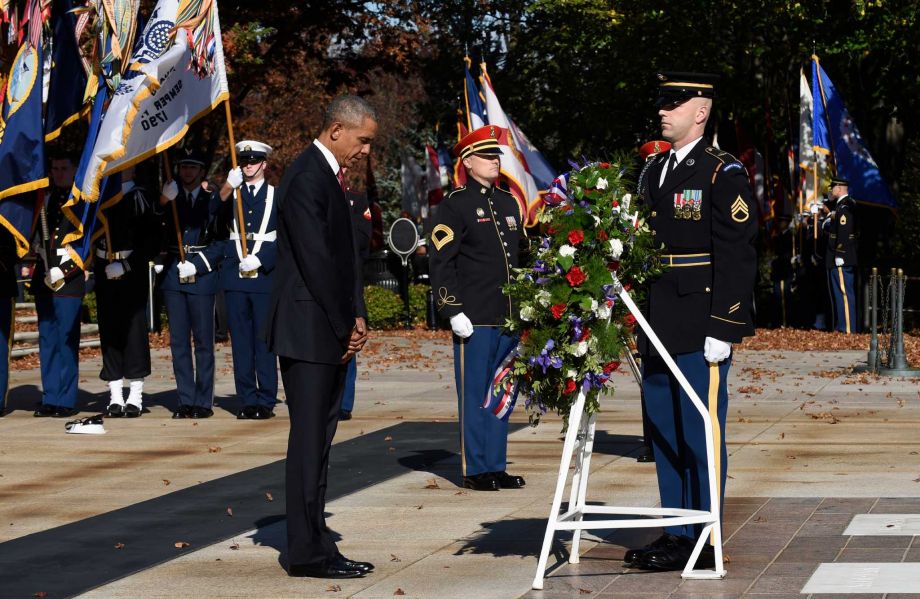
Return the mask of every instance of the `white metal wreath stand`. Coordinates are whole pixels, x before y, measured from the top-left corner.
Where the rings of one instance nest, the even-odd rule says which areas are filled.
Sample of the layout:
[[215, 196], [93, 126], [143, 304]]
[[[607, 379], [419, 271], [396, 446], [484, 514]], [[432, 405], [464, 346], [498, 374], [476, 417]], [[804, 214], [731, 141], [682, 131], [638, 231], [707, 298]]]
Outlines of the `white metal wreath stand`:
[[[596, 417], [592, 414], [589, 418], [584, 412], [585, 396], [583, 391], [579, 393], [569, 415], [569, 423], [560, 463], [555, 493], [532, 589], [542, 589], [550, 549], [556, 531], [573, 531], [569, 563], [579, 563], [579, 547], [582, 530], [659, 527], [704, 524], [700, 536], [682, 573], [682, 578], [703, 579], [722, 579], [726, 573], [723, 564], [719, 497], [716, 486], [712, 429], [709, 412], [624, 288], [614, 273], [613, 277], [614, 289], [637, 321], [693, 403], [702, 418], [705, 429], [709, 482], [710, 511], [673, 508], [640, 508], [585, 504], [595, 432]], [[705, 543], [710, 534], [714, 548], [715, 570], [696, 570], [695, 565]], [[573, 457], [575, 461], [567, 512], [560, 514], [561, 503]], [[584, 520], [585, 514], [600, 514], [632, 516], [624, 519]]]

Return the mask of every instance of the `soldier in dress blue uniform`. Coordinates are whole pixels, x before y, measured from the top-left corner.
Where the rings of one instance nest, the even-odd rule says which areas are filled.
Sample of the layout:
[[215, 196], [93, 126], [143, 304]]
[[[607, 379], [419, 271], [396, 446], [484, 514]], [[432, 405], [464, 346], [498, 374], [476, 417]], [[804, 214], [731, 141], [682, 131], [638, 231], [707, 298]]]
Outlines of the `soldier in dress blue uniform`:
[[855, 226], [855, 203], [848, 193], [848, 180], [834, 176], [831, 180], [829, 192], [831, 199], [836, 201], [832, 212], [823, 224], [827, 237], [825, 264], [828, 275], [828, 285], [831, 291], [834, 319], [833, 329], [847, 334], [855, 333], [857, 329], [855, 285], [855, 270], [857, 263], [857, 246]]
[[[222, 242], [226, 237], [226, 225], [222, 226], [221, 201], [218, 193], [203, 187], [205, 168], [204, 158], [187, 147], [178, 162], [178, 184], [172, 179], [163, 186], [159, 203], [166, 208], [165, 245], [167, 251], [161, 287], [169, 321], [170, 342], [179, 403], [173, 418], [206, 418], [213, 415], [215, 298], [219, 283], [217, 270], [223, 254]], [[181, 263], [170, 202], [175, 202], [186, 260]], [[194, 366], [190, 347], [194, 338]]]
[[43, 391], [41, 404], [33, 415], [37, 417], [70, 417], [77, 413], [75, 407], [78, 391], [78, 356], [80, 336], [80, 317], [83, 297], [85, 293], [85, 273], [82, 259], [69, 242], [79, 237], [75, 224], [80, 221], [73, 213], [65, 214], [64, 205], [68, 199], [73, 184], [75, 169], [73, 160], [65, 155], [51, 158], [52, 188], [46, 196], [36, 235], [36, 250], [39, 256], [29, 289], [35, 297], [38, 320], [40, 365]]
[[461, 459], [463, 486], [475, 490], [493, 490], [524, 487], [524, 478], [506, 473], [507, 424], [480, 406], [489, 389], [495, 369], [517, 343], [517, 338], [504, 333], [501, 327], [511, 314], [512, 304], [501, 288], [509, 282], [512, 269], [518, 266], [519, 243], [523, 235], [523, 217], [514, 196], [495, 185], [499, 175], [501, 149], [497, 141], [500, 127], [486, 126], [469, 133], [454, 148], [452, 153], [460, 158], [468, 174], [467, 186], [456, 190], [440, 205], [431, 234], [430, 274], [440, 316], [450, 319], [453, 336], [456, 381], [461, 438]]
[[[703, 137], [712, 104], [715, 76], [691, 73], [660, 73], [658, 107], [663, 137], [673, 145], [670, 150], [656, 157], [639, 183], [640, 195], [650, 211], [650, 225], [657, 241], [664, 245], [665, 273], [649, 286], [647, 311], [649, 323], [708, 409], [713, 431], [719, 502], [724, 494], [727, 456], [724, 435], [727, 406], [727, 377], [731, 361], [731, 345], [752, 334], [752, 296], [757, 264], [755, 245], [758, 217], [745, 167], [732, 156], [710, 145]], [[643, 355], [643, 389], [649, 415], [662, 508], [710, 509], [705, 431], [700, 415], [645, 335], [640, 335], [639, 348]], [[629, 566], [655, 570], [680, 570], [685, 566], [701, 530], [698, 525], [667, 527], [663, 536], [645, 548], [629, 550], [624, 559]], [[713, 567], [713, 547], [707, 544], [697, 563], [698, 567]]]
[[[94, 254], [95, 285], [100, 339], [103, 361], [100, 378], [108, 383], [111, 398], [106, 413], [111, 417], [139, 417], [143, 410], [142, 399], [144, 378], [152, 372], [146, 318], [146, 310], [149, 293], [149, 262], [158, 251], [154, 208], [145, 190], [134, 183], [134, 167], [121, 171], [122, 193], [100, 207], [100, 231], [95, 235]], [[126, 379], [129, 386], [128, 399], [124, 399], [123, 388]]]
[[[220, 271], [220, 281], [224, 294], [232, 347], [236, 393], [243, 403], [236, 416], [240, 419], [267, 419], [272, 417], [278, 390], [277, 360], [260, 335], [268, 314], [273, 272], [276, 263], [277, 207], [275, 201], [275, 188], [265, 181], [266, 160], [273, 149], [265, 143], [248, 140], [237, 143], [235, 147], [241, 166], [230, 171], [220, 194], [222, 201], [229, 201], [233, 213], [228, 240], [224, 243], [223, 260]], [[234, 190], [241, 187], [243, 222], [248, 254], [243, 256]]]

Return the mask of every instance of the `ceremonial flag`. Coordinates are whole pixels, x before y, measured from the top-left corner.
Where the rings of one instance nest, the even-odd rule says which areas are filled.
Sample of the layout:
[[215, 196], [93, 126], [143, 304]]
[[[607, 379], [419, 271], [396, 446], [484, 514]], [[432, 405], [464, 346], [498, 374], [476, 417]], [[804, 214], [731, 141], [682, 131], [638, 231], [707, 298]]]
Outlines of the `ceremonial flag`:
[[849, 194], [857, 201], [897, 210], [897, 202], [891, 193], [844, 103], [842, 98], [820, 65], [817, 56], [812, 56], [813, 124], [814, 150], [830, 156], [836, 175], [849, 181]]
[[50, 141], [58, 137], [64, 127], [75, 121], [84, 113], [84, 102], [87, 77], [81, 58], [76, 36], [76, 17], [71, 11], [74, 7], [74, 0], [57, 0], [52, 4], [51, 21], [51, 67], [46, 101], [45, 134], [45, 141]]
[[544, 190], [548, 189], [557, 175], [555, 170], [546, 159], [543, 155], [521, 130], [513, 120], [509, 118], [510, 129], [517, 147], [522, 153], [529, 172], [533, 177], [536, 184], [539, 189]]
[[818, 187], [818, 180], [826, 177], [826, 157], [824, 153], [815, 152], [813, 131], [814, 99], [806, 77], [803, 70], [800, 70], [800, 106], [798, 162], [801, 172], [799, 206], [799, 211], [804, 212], [814, 205], [820, 205], [820, 191]]
[[486, 109], [489, 119], [488, 124], [499, 126], [502, 130], [498, 138], [498, 143], [502, 149], [501, 162], [501, 173], [507, 182], [511, 193], [518, 201], [525, 225], [531, 225], [535, 222], [536, 212], [541, 205], [541, 199], [540, 192], [527, 166], [526, 160], [521, 152], [511, 131], [511, 123], [501, 106], [485, 70], [485, 65], [481, 65], [483, 75], [482, 79], [486, 102]]
[[189, 3], [185, 0], [159, 0], [155, 7], [139, 41], [131, 62], [111, 100], [87, 169], [87, 175], [79, 191], [82, 200], [95, 201], [99, 196], [99, 183], [101, 178], [138, 163], [178, 142], [185, 134], [189, 125], [229, 98], [216, 0], [210, 2], [209, 12], [189, 20]]
[[464, 95], [466, 106], [466, 115], [467, 119], [466, 124], [467, 131], [471, 132], [489, 123], [486, 117], [486, 108], [483, 103], [483, 97], [469, 69], [471, 64], [469, 57], [465, 57], [465, 70]]
[[[462, 165], [462, 161], [458, 159], [454, 162], [453, 173], [453, 184], [454, 188], [460, 188], [465, 186], [466, 182], [466, 170]], [[458, 142], [468, 134], [469, 130], [466, 124], [466, 120], [462, 108], [457, 108], [457, 140]]]
[[442, 187], [447, 187], [450, 183], [450, 174], [452, 162], [449, 150], [447, 148], [438, 126], [436, 129], [436, 136], [437, 142], [436, 149], [439, 165], [440, 183]]
[[[4, 81], [5, 85], [0, 122], [0, 200], [48, 186], [44, 151], [44, 137], [42, 117], [42, 69], [43, 61], [41, 44], [35, 45], [26, 37], [21, 43]], [[33, 26], [42, 27], [38, 22]]]

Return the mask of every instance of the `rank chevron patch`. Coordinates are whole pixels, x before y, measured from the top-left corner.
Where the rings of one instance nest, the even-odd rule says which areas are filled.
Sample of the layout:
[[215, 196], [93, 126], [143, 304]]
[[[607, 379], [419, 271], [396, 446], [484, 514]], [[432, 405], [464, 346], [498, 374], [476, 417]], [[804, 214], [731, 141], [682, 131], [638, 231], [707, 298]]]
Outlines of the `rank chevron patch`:
[[454, 233], [451, 228], [442, 224], [438, 224], [433, 230], [431, 234], [431, 238], [436, 250], [440, 250], [445, 245], [454, 239]]
[[733, 220], [740, 223], [748, 221], [749, 216], [749, 210], [748, 206], [741, 196], [739, 195], [731, 206], [731, 215]]

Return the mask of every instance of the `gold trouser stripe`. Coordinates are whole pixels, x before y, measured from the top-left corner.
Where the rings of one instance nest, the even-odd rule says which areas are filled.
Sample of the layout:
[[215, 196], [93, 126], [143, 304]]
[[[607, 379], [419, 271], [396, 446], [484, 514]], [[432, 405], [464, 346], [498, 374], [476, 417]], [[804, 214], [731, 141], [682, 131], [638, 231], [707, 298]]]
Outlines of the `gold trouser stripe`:
[[783, 327], [787, 326], [786, 319], [785, 287], [783, 279], [782, 280], [778, 283], [780, 283], [781, 298], [782, 320], [782, 325]]
[[16, 297], [10, 299], [11, 304], [10, 308], [11, 312], [10, 317], [10, 326], [8, 334], [7, 346], [7, 382], [6, 387], [2, 390], [3, 396], [3, 400], [0, 404], [0, 407], [4, 408], [7, 404], [9, 385], [9, 376], [11, 361], [11, 354], [13, 345], [15, 326], [15, 307]]
[[465, 354], [464, 356], [465, 345], [461, 339], [460, 344], [460, 391], [459, 414], [461, 449], [461, 462], [462, 476], [466, 477], [465, 446], [465, 439], [464, 419], [465, 395]]
[[[721, 459], [721, 431], [718, 416], [718, 395], [720, 383], [720, 373], [718, 364], [708, 363], [709, 369], [709, 381], [708, 404], [709, 414], [712, 426], [714, 458], [714, 470], [716, 490], [716, 496], [710, 499], [714, 502], [719, 502], [721, 498], [721, 472], [722, 468]], [[710, 539], [710, 543], [714, 545], [714, 533], [711, 533]]]
[[844, 312], [846, 333], [851, 334], [851, 327], [848, 303], [848, 299], [846, 291], [842, 267], [837, 266], [837, 269], [841, 295], [844, 303]]

